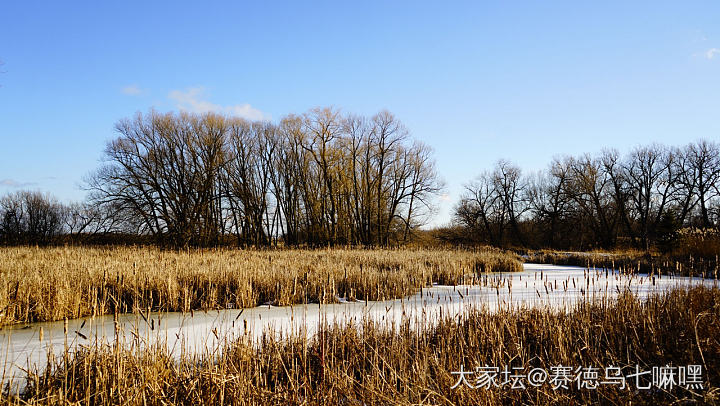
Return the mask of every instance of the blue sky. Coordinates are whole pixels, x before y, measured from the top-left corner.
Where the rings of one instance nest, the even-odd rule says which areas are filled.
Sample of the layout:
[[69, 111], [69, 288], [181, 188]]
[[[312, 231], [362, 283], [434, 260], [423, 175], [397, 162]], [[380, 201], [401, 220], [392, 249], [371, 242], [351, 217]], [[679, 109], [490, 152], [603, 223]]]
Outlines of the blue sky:
[[112, 127], [117, 120], [154, 107], [160, 110], [215, 110], [271, 119], [321, 106], [334, 106], [349, 112], [370, 115], [384, 108], [398, 115], [415, 137], [434, 147], [438, 170], [448, 185], [435, 224], [446, 222], [463, 184], [501, 158], [510, 159], [531, 172], [545, 167], [554, 155], [594, 152], [610, 146], [625, 151], [639, 144], [654, 142], [678, 145], [701, 138], [718, 140], [720, 126], [720, 1], [590, 2], [305, 2], [55, 2], [9, 1], [0, 6], [0, 152], [0, 194], [24, 188], [47, 190], [65, 201], [82, 199], [81, 180], [98, 166], [105, 143], [116, 136]]

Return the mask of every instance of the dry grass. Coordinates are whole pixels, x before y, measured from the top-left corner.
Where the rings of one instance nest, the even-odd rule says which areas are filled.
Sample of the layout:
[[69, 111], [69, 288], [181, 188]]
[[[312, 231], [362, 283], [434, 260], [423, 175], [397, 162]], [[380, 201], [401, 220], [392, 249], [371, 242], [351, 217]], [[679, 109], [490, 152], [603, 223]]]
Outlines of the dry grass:
[[490, 249], [475, 251], [441, 250], [306, 250], [260, 251], [224, 250], [169, 251], [153, 248], [37, 248], [21, 247], [17, 248], [0, 248], [0, 326], [21, 322], [46, 321], [151, 309], [158, 311], [183, 311], [235, 307], [251, 307], [270, 302], [278, 305], [334, 302], [338, 296], [352, 300], [377, 300], [403, 297], [433, 283], [446, 284], [461, 284], [467, 275], [483, 272], [523, 270], [517, 256]]
[[720, 263], [717, 256], [720, 252], [710, 256], [701, 256], [685, 254], [662, 254], [655, 252], [648, 252], [629, 250], [619, 250], [607, 252], [594, 251], [586, 252], [572, 252], [546, 250], [528, 251], [523, 258], [524, 262], [579, 266], [590, 268], [608, 268], [620, 270], [624, 273], [639, 273], [702, 277], [707, 278], [716, 278], [720, 273], [718, 267]]
[[677, 233], [677, 237], [670, 251], [672, 255], [702, 258], [716, 258], [720, 253], [720, 231], [716, 229], [700, 229], [684, 228]]
[[[144, 352], [123, 350], [118, 347], [91, 347], [64, 361], [60, 360], [42, 375], [28, 377], [28, 391], [20, 398], [7, 398], [11, 402], [58, 404], [68, 402], [100, 404], [324, 404], [332, 405], [429, 404], [618, 404], [718, 403], [720, 376], [720, 290], [700, 287], [689, 290], [680, 289], [642, 301], [628, 293], [607, 303], [581, 303], [571, 311], [514, 309], [495, 313], [477, 309], [461, 317], [444, 318], [423, 332], [411, 329], [407, 323], [397, 328], [369, 321], [359, 326], [327, 326], [311, 339], [295, 337], [279, 339], [270, 333], [257, 345], [241, 340], [230, 344], [222, 356], [175, 361], [160, 347]], [[450, 373], [458, 370], [462, 363], [466, 369], [481, 365], [538, 367], [547, 368], [557, 365], [622, 367], [625, 375], [632, 373], [636, 364], [646, 370], [655, 366], [696, 364], [703, 365], [704, 390], [693, 392], [677, 387], [670, 391], [636, 391], [632, 385], [625, 389], [607, 385], [594, 390], [552, 390], [547, 386], [523, 390], [497, 389], [449, 389], [458, 378]]]

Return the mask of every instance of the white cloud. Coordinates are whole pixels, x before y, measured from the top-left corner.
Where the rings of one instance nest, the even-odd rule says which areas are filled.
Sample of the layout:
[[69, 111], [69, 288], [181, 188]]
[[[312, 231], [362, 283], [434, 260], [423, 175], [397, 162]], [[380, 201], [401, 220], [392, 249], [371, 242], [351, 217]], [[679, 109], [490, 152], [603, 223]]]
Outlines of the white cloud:
[[449, 194], [445, 193], [443, 194], [441, 194], [439, 198], [440, 198], [441, 201], [443, 201], [447, 202], [451, 200], [451, 198]]
[[700, 42], [707, 41], [708, 39], [707, 35], [701, 30], [695, 30], [695, 36], [693, 40], [695, 42]]
[[12, 179], [3, 179], [1, 180], [0, 181], [0, 186], [3, 186], [17, 188], [31, 186], [37, 184], [33, 182], [22, 182]]
[[132, 95], [132, 96], [141, 94], [143, 92], [142, 91], [138, 85], [134, 84], [123, 87], [121, 90], [122, 93], [126, 95]]
[[714, 59], [715, 56], [719, 56], [720, 54], [720, 48], [712, 48], [708, 50], [704, 53], [704, 54], [707, 59]]
[[214, 112], [230, 114], [250, 120], [265, 120], [270, 119], [269, 115], [253, 107], [249, 104], [241, 104], [226, 106], [219, 105], [206, 100], [204, 88], [200, 87], [193, 87], [184, 91], [174, 90], [169, 93], [168, 97], [176, 102], [177, 108], [186, 111], [198, 113]]

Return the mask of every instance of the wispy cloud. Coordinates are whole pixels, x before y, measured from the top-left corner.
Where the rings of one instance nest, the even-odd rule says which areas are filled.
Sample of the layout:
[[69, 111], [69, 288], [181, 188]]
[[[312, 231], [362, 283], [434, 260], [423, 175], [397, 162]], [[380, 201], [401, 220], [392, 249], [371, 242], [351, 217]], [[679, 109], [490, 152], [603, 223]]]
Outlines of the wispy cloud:
[[720, 48], [712, 48], [704, 52], [705, 57], [708, 59], [714, 59], [715, 57], [720, 55]]
[[224, 113], [238, 116], [250, 120], [265, 120], [270, 119], [269, 115], [253, 107], [249, 104], [241, 104], [226, 106], [218, 105], [207, 100], [205, 93], [204, 88], [200, 87], [189, 88], [184, 91], [174, 90], [169, 93], [168, 97], [176, 102], [177, 108], [187, 111], [199, 113], [212, 112]]
[[32, 182], [22, 182], [12, 179], [3, 179], [1, 180], [0, 181], [0, 186], [12, 187], [13, 188], [18, 188], [36, 185], [36, 183]]
[[443, 194], [441, 194], [439, 198], [441, 199], [439, 200], [446, 202], [451, 201], [451, 198], [449, 194], [445, 193]]
[[708, 38], [705, 32], [701, 30], [695, 30], [695, 35], [692, 41], [697, 42], [703, 42], [708, 40]]
[[139, 95], [143, 92], [141, 88], [137, 85], [133, 84], [123, 87], [121, 90], [122, 93], [126, 95], [133, 95], [131, 96]]

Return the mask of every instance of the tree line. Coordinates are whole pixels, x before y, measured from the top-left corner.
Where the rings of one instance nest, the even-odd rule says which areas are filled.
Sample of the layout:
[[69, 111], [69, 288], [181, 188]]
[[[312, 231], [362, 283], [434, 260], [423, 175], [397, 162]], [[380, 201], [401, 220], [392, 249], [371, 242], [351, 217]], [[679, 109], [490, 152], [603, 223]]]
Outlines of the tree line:
[[[454, 210], [454, 220], [465, 238], [494, 245], [574, 249], [629, 247], [646, 250], [652, 247], [666, 248], [672, 241], [677, 230], [683, 227], [716, 228], [720, 217], [720, 148], [716, 142], [702, 140], [680, 147], [672, 147], [656, 144], [640, 146], [623, 155], [616, 150], [605, 150], [600, 153], [555, 158], [541, 173], [525, 173], [517, 165], [505, 160], [498, 161], [492, 170], [485, 171], [466, 185], [464, 194]], [[445, 238], [462, 237], [448, 233]]]
[[[342, 113], [332, 108], [317, 108], [300, 115], [290, 114], [275, 123], [214, 114], [148, 112], [116, 122], [117, 137], [106, 145], [103, 165], [86, 178], [87, 201], [64, 205], [46, 193], [23, 191], [0, 197], [0, 244], [48, 244], [61, 240], [94, 241], [103, 236], [119, 236], [122, 241], [148, 242], [177, 247], [231, 245], [247, 246], [383, 245], [407, 242], [432, 213], [434, 198], [443, 188], [429, 147], [413, 139], [399, 120], [386, 110], [369, 117]], [[631, 247], [641, 249], [668, 248], [680, 228], [717, 229], [720, 224], [720, 147], [716, 142], [701, 140], [677, 148], [656, 144], [639, 146], [624, 154], [610, 148], [600, 153], [558, 157], [539, 173], [528, 173], [508, 160], [502, 160], [467, 184], [453, 212], [453, 225], [432, 234], [444, 241], [539, 248], [572, 249]]]
[[[159, 244], [179, 247], [230, 244], [264, 246], [282, 243], [286, 245], [385, 245], [408, 240], [415, 229], [425, 222], [432, 208], [433, 196], [442, 188], [430, 147], [413, 139], [400, 121], [390, 112], [382, 111], [370, 117], [342, 113], [332, 108], [318, 108], [301, 115], [289, 115], [274, 123], [263, 121], [254, 122], [218, 114], [160, 113], [153, 111], [116, 122], [118, 137], [107, 144], [103, 165], [85, 180], [90, 198], [83, 204], [64, 206], [49, 196], [27, 191], [7, 196], [0, 202], [0, 214], [3, 220], [0, 236], [7, 243], [43, 243], [60, 234], [120, 233], [131, 236], [144, 236]], [[38, 201], [43, 201], [44, 220], [41, 225], [36, 224]]]
[[68, 242], [67, 236], [74, 236], [74, 240], [100, 239], [94, 237], [109, 234], [116, 230], [116, 220], [100, 209], [87, 202], [65, 204], [60, 202], [50, 194], [33, 191], [21, 191], [10, 193], [0, 198], [0, 244], [11, 245], [43, 245], [60, 242]]

